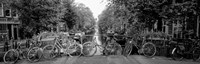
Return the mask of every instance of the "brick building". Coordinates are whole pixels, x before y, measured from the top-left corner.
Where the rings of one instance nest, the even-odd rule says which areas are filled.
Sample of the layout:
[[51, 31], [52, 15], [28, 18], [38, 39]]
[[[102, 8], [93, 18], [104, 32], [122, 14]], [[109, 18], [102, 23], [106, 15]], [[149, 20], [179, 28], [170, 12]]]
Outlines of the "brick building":
[[6, 3], [5, 3], [1, 0], [0, 5], [0, 40], [1, 44], [3, 44], [2, 41], [10, 40], [11, 38], [18, 39], [19, 34], [18, 27], [20, 23], [20, 21], [18, 21], [18, 16], [17, 11], [8, 6], [6, 6]]

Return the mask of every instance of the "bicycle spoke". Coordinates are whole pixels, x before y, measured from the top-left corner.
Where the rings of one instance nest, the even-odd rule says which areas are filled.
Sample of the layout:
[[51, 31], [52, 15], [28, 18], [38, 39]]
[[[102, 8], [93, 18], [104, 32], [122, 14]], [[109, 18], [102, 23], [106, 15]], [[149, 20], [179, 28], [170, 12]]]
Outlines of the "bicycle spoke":
[[7, 51], [4, 56], [4, 62], [7, 63], [15, 63], [13, 62], [17, 61], [19, 55], [18, 54], [18, 53], [13, 50], [9, 50], [11, 51]]
[[40, 48], [36, 47], [34, 48], [32, 48], [28, 53], [28, 60], [31, 62], [35, 62], [40, 60], [41, 56], [42, 55], [38, 55], [42, 53], [40, 53]]
[[126, 56], [130, 55], [130, 54], [132, 51], [132, 46], [133, 45], [127, 44], [124, 49], [123, 55], [124, 54]]
[[193, 59], [194, 61], [198, 61], [200, 58], [200, 50], [199, 49], [195, 49], [194, 51], [193, 49]]
[[95, 46], [95, 45], [92, 44], [92, 42], [87, 43], [83, 44], [83, 51], [82, 51], [85, 57], [86, 56], [92, 56], [96, 53], [97, 49]]
[[156, 52], [156, 48], [154, 44], [150, 43], [145, 43], [143, 46], [142, 51], [143, 49], [143, 54], [148, 57], [150, 57], [154, 56]]
[[80, 56], [81, 52], [81, 47], [77, 44], [73, 45], [68, 48], [72, 51], [70, 51], [70, 56]]
[[47, 45], [49, 46], [44, 47], [43, 51], [43, 55], [45, 59], [54, 59], [52, 58], [56, 57], [59, 52], [57, 48], [51, 45]]

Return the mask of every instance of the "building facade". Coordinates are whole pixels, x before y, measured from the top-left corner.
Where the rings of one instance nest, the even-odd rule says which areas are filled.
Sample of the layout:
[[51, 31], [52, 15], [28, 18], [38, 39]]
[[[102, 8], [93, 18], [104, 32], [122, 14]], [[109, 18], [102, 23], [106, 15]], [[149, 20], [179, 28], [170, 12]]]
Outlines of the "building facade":
[[0, 41], [4, 41], [9, 40], [13, 38], [14, 39], [18, 39], [19, 37], [18, 38], [19, 34], [19, 33], [18, 29], [20, 28], [18, 28], [20, 24], [20, 21], [18, 21], [18, 16], [17, 11], [8, 6], [6, 6], [6, 3], [2, 2], [0, 2]]
[[[183, 18], [186, 20], [171, 21], [162, 19], [162, 26], [159, 27], [162, 27], [162, 32], [163, 32], [170, 35], [174, 38], [185, 38], [185, 34], [187, 34], [183, 31], [187, 31], [193, 33], [194, 36], [199, 36], [200, 32], [199, 31], [199, 15], [193, 15], [195, 16], [191, 16], [187, 18]], [[181, 4], [185, 2], [190, 1], [198, 2], [198, 0], [167, 0], [169, 3], [170, 4], [174, 5]]]

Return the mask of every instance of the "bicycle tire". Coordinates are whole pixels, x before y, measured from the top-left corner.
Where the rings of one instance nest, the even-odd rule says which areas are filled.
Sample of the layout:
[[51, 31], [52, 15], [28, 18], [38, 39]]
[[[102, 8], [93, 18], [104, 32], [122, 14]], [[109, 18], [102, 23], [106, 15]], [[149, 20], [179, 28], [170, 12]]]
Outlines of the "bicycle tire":
[[[182, 60], [183, 58], [182, 54], [180, 53], [178, 55], [178, 52], [181, 52], [180, 48], [179, 47], [175, 47], [174, 49], [173, 47], [172, 54], [172, 59], [175, 60]], [[179, 55], [181, 56], [176, 56]]]
[[121, 45], [117, 43], [111, 43], [109, 44], [105, 47], [106, 51], [106, 53], [104, 54], [109, 55], [121, 55], [122, 49]]
[[122, 55], [122, 50], [123, 52], [121, 45], [117, 43], [116, 42], [117, 48], [117, 49], [115, 53], [115, 55]]
[[82, 53], [82, 48], [80, 44], [72, 44], [74, 45], [70, 45], [68, 48], [68, 55], [71, 57], [76, 56], [80, 56]]
[[105, 50], [105, 54], [106, 56], [110, 55], [114, 55], [112, 53], [113, 48], [111, 44], [107, 44], [109, 45], [106, 45]]
[[48, 45], [44, 47], [43, 50], [43, 56], [44, 58], [49, 60], [54, 58], [58, 55], [59, 51], [58, 48], [53, 45]]
[[192, 56], [194, 57], [192, 57], [194, 61], [196, 61], [200, 60], [200, 49], [198, 48], [195, 49], [191, 52], [193, 53]]
[[[38, 47], [34, 47], [32, 48], [28, 51], [28, 53], [27, 57], [28, 61], [32, 62], [36, 62], [40, 60], [42, 56], [41, 54], [40, 56], [38, 52], [41, 52], [42, 55], [42, 50]], [[33, 53], [33, 54], [30, 53], [34, 52]], [[36, 48], [36, 52], [35, 50]]]
[[131, 54], [133, 47], [133, 45], [128, 43], [127, 44], [126, 42], [125, 47], [123, 51], [123, 55], [125, 56], [129, 56]]
[[91, 43], [93, 42], [87, 42], [83, 44], [82, 54], [85, 56], [94, 56], [94, 55], [97, 51], [97, 47], [93, 44]]
[[[8, 64], [6, 63], [10, 64], [15, 63], [19, 58], [19, 52], [14, 49], [10, 49], [12, 50], [7, 51], [4, 55], [3, 59], [5, 64]], [[11, 60], [12, 61], [8, 61], [7, 59], [11, 59], [6, 56], [8, 55], [10, 57], [12, 57]], [[9, 52], [14, 53], [10, 55], [9, 53], [11, 53]], [[14, 55], [14, 56], [13, 57], [13, 55]]]
[[[153, 43], [149, 42], [145, 43], [142, 47], [142, 53], [145, 54], [143, 55], [147, 57], [151, 57], [155, 56], [156, 52], [156, 47]], [[152, 51], [152, 49], [153, 49], [153, 50]]]

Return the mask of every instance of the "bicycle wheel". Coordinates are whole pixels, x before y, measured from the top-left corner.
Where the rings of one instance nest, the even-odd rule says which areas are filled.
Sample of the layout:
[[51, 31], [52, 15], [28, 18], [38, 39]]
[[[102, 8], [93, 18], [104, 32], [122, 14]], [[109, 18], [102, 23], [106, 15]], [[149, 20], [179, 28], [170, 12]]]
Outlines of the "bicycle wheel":
[[117, 55], [122, 55], [122, 48], [120, 44], [116, 43], [115, 44], [115, 50], [114, 54]]
[[87, 42], [83, 44], [83, 48], [82, 52], [84, 56], [92, 56], [96, 53], [97, 49], [97, 47], [93, 44], [91, 43], [93, 42]]
[[42, 50], [38, 47], [34, 47], [32, 48], [28, 51], [28, 55], [27, 56], [28, 61], [32, 62], [36, 62], [40, 60], [42, 56]]
[[154, 44], [150, 42], [145, 43], [142, 47], [142, 50], [143, 54], [147, 57], [153, 57], [156, 53], [156, 48]]
[[114, 51], [113, 47], [114, 49], [113, 45], [110, 44], [106, 45], [106, 46], [104, 51], [106, 52], [104, 52], [106, 56], [111, 55], [112, 55], [112, 54]]
[[177, 48], [173, 48], [172, 53], [172, 58], [175, 60], [182, 60], [183, 58], [183, 53], [179, 47], [175, 47]]
[[200, 49], [194, 49], [192, 53], [193, 53], [193, 60], [196, 61], [200, 60]]
[[19, 52], [14, 49], [12, 49], [10, 50], [5, 53], [3, 59], [5, 64], [6, 63], [7, 64], [7, 63], [10, 64], [14, 63], [18, 60], [19, 56]]
[[122, 49], [121, 45], [117, 43], [111, 43], [106, 46], [106, 51], [108, 51], [104, 54], [109, 55], [121, 55]]
[[43, 50], [43, 57], [46, 59], [52, 59], [56, 57], [59, 53], [59, 52], [58, 48], [53, 45], [48, 45], [44, 47]]
[[70, 57], [75, 56], [80, 56], [82, 52], [82, 48], [80, 44], [74, 44], [68, 47], [68, 53]]
[[133, 45], [128, 43], [127, 44], [126, 42], [125, 47], [123, 51], [123, 55], [125, 56], [129, 56], [131, 54], [133, 47]]

